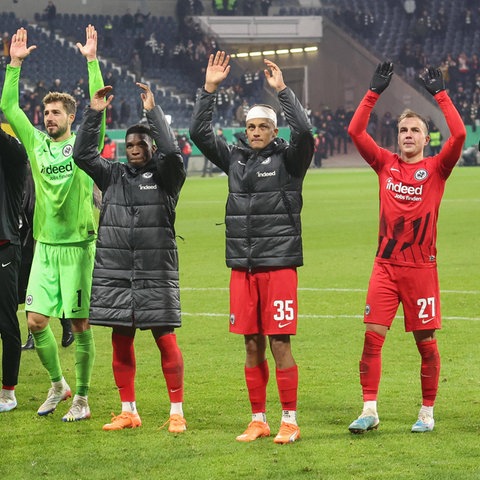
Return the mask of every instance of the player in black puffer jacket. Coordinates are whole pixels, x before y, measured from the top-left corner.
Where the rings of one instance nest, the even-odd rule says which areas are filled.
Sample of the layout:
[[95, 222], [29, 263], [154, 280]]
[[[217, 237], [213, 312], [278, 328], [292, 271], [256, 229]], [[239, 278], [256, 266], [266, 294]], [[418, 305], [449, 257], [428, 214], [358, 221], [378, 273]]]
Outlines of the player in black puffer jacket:
[[181, 326], [178, 263], [174, 224], [176, 203], [186, 175], [178, 144], [161, 108], [155, 105], [153, 93], [146, 85], [138, 83], [148, 124], [131, 126], [126, 133], [125, 143], [128, 164], [101, 159], [97, 146], [102, 113], [114, 97], [103, 98], [111, 92], [111, 86], [99, 90], [91, 100], [91, 106], [87, 108], [75, 142], [73, 155], [75, 163], [93, 178], [103, 195], [94, 269], [90, 313], [90, 324], [112, 326], [113, 368], [122, 403], [122, 413], [103, 426], [104, 430], [116, 430], [141, 426], [141, 421], [136, 409], [134, 384], [135, 372], [135, 358], [133, 343], [136, 329], [150, 329], [161, 352], [162, 366], [171, 402], [169, 431], [178, 433], [187, 429], [183, 415], [183, 359], [177, 344], [174, 329]]
[[228, 175], [229, 192], [226, 208], [226, 264], [232, 268], [230, 286], [230, 332], [244, 334], [246, 350], [245, 376], [252, 408], [252, 420], [244, 433], [237, 437], [237, 441], [251, 441], [270, 434], [265, 412], [266, 392], [269, 372], [266, 357], [267, 336], [276, 366], [276, 379], [283, 411], [280, 430], [274, 441], [279, 444], [296, 441], [300, 436], [296, 415], [298, 380], [298, 370], [291, 351], [290, 336], [297, 332], [297, 267], [303, 265], [303, 259], [300, 216], [302, 207], [302, 183], [313, 156], [314, 142], [309, 121], [304, 109], [293, 93], [284, 83], [282, 73], [278, 66], [269, 60], [265, 60], [265, 75], [268, 83], [276, 92], [282, 109], [291, 131], [290, 142], [278, 138], [277, 114], [269, 105], [255, 105], [248, 111], [246, 119], [247, 146], [232, 146], [216, 134], [212, 125], [216, 89], [230, 72], [229, 57], [222, 51], [210, 56], [206, 72], [205, 86], [199, 94], [195, 105], [190, 128], [190, 137], [205, 156]]

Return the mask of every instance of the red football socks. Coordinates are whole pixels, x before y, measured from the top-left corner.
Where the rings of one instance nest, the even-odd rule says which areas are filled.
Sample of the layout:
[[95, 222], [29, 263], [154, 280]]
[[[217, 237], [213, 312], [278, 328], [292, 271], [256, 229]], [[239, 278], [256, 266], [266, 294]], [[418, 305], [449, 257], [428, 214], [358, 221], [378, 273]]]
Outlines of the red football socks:
[[297, 365], [286, 369], [276, 369], [276, 377], [280, 400], [283, 410], [294, 411], [298, 410], [297, 409], [298, 374], [298, 368]]
[[363, 398], [364, 401], [375, 401], [377, 397], [381, 375], [382, 363], [381, 352], [385, 339], [382, 335], [372, 331], [365, 331], [364, 347], [360, 363], [360, 382], [362, 386]]
[[159, 337], [156, 341], [161, 353], [161, 359], [162, 369], [165, 379], [170, 400], [173, 403], [179, 403], [183, 402], [184, 388], [184, 364], [182, 354], [177, 344], [176, 338], [176, 334], [170, 333]]
[[422, 404], [425, 406], [434, 406], [438, 388], [440, 369], [440, 356], [438, 350], [437, 340], [424, 341], [416, 344], [421, 357], [421, 379], [422, 395], [423, 399]]
[[119, 391], [121, 402], [131, 402], [135, 401], [135, 386], [136, 362], [134, 348], [134, 337], [126, 336], [112, 333], [113, 359], [112, 364], [115, 381]]
[[267, 360], [264, 360], [262, 363], [254, 367], [245, 367], [244, 372], [252, 410], [252, 413], [264, 413], [266, 410], [266, 389], [269, 378], [269, 369]]

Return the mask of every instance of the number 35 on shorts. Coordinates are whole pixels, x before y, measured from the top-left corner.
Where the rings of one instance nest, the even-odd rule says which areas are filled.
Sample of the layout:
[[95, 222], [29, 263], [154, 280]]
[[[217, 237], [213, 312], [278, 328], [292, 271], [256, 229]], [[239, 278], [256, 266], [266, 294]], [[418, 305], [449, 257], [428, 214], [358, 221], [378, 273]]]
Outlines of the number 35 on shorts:
[[273, 316], [273, 319], [278, 322], [290, 322], [295, 321], [296, 317], [294, 305], [294, 300], [274, 300], [273, 304], [275, 312]]

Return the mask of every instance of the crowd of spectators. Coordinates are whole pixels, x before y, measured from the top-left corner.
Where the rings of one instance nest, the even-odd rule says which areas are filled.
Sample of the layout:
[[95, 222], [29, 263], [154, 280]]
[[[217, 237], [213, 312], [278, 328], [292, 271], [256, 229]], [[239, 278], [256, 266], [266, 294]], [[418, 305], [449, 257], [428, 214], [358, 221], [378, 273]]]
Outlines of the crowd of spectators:
[[475, 0], [460, 0], [454, 4], [443, 0], [416, 0], [376, 2], [372, 0], [348, 2], [326, 0], [322, 12], [359, 39], [380, 58], [388, 58], [395, 62], [396, 73], [403, 74], [405, 80], [415, 85], [419, 75], [427, 66], [439, 67], [443, 72], [448, 90], [466, 125], [476, 128], [480, 125], [480, 62], [477, 52], [480, 45], [480, 5]]
[[[390, 52], [376, 51], [379, 58], [390, 58], [395, 62], [396, 72], [413, 84], [424, 67], [429, 65], [440, 66], [451, 96], [465, 123], [474, 129], [480, 125], [480, 59], [473, 46], [480, 42], [480, 7], [472, 0], [459, 0], [454, 9], [444, 0], [416, 0], [376, 2], [372, 0], [323, 0], [321, 13], [331, 18], [374, 51], [378, 48], [379, 41], [391, 21], [398, 25], [397, 38]], [[148, 78], [158, 85], [172, 84], [182, 91], [187, 101], [178, 107], [184, 109], [183, 120], [188, 119], [197, 88], [201, 85], [208, 56], [219, 48], [215, 37], [204, 32], [193, 17], [204, 14], [206, 3], [199, 0], [178, 0], [174, 17], [159, 18], [139, 9], [133, 13], [127, 9], [123, 14], [96, 18], [102, 54], [133, 74], [134, 79]], [[221, 127], [242, 125], [245, 111], [253, 104], [263, 101], [263, 72], [259, 70], [245, 72], [231, 79], [218, 93], [215, 121]], [[324, 142], [326, 155], [332, 155], [332, 143], [336, 145], [336, 151], [342, 151], [345, 143], [341, 118], [328, 109], [312, 115], [312, 122]], [[257, 2], [246, 0], [212, 0], [211, 7], [217, 14], [267, 14], [272, 2]], [[119, 128], [142, 117], [141, 106], [130, 104], [123, 92], [107, 116], [110, 128]], [[24, 100], [25, 110], [35, 125], [41, 124], [40, 94], [48, 80], [38, 80], [34, 90], [26, 93]], [[63, 15], [55, 12], [53, 2], [49, 1], [47, 7], [41, 15], [47, 27], [65, 35], [76, 31]], [[76, 98], [80, 109], [85, 105], [87, 98], [84, 78], [78, 78], [63, 87]], [[9, 43], [9, 33], [5, 32], [0, 40], [1, 68], [5, 66]], [[105, 75], [109, 84], [120, 83], [119, 74], [109, 67]], [[377, 139], [386, 146], [391, 143], [390, 134]], [[447, 45], [447, 37], [454, 28], [456, 40]], [[384, 131], [380, 121], [374, 132]], [[464, 40], [459, 43], [458, 34]], [[70, 32], [61, 29], [70, 28]]]
[[[160, 90], [165, 83], [162, 76], [170, 74], [168, 80], [178, 88], [183, 86], [183, 96], [190, 100], [177, 107], [184, 110], [182, 117], [184, 124], [176, 124], [177, 129], [187, 127], [197, 88], [202, 85], [205, 68], [210, 54], [217, 51], [219, 47], [215, 37], [204, 33], [193, 19], [194, 8], [199, 9], [200, 2], [181, 0], [177, 5], [177, 16], [175, 20], [170, 17], [162, 20], [169, 27], [167, 36], [164, 29], [158, 28], [160, 19], [139, 11], [133, 14], [128, 10], [122, 15], [116, 16], [78, 17], [76, 22], [82, 25], [90, 21], [96, 25], [99, 32], [99, 48], [103, 56], [112, 60], [104, 71], [105, 83], [115, 88], [126, 81], [134, 88], [134, 82], [147, 78]], [[263, 70], [245, 72], [219, 89], [215, 114], [215, 122], [222, 127], [243, 125], [246, 112], [252, 104], [261, 101], [264, 79]], [[51, 80], [37, 80], [33, 88], [22, 90], [21, 102], [27, 115], [35, 126], [43, 126], [41, 99], [49, 90], [60, 90], [72, 94], [77, 101], [77, 109], [80, 113], [88, 102], [88, 89], [84, 77], [72, 78], [62, 73], [63, 82], [58, 78]], [[117, 95], [118, 99], [107, 110], [107, 128], [122, 128], [141, 119], [143, 114], [140, 102], [131, 103], [125, 97], [136, 98], [136, 95]], [[53, 25], [44, 12], [38, 19], [61, 36], [72, 37], [82, 34], [72, 17], [57, 12]], [[3, 38], [1, 48], [4, 67], [8, 54], [9, 38]], [[117, 69], [112, 69], [113, 62], [134, 77], [132, 78], [118, 73]], [[56, 41], [49, 35], [51, 43]]]

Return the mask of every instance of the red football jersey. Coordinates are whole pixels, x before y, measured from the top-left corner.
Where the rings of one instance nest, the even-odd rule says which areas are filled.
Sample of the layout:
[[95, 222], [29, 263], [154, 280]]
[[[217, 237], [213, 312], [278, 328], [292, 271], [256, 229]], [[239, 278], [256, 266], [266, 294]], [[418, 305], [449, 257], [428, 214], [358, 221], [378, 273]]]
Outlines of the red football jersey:
[[451, 135], [447, 140], [439, 154], [411, 164], [405, 162], [398, 155], [378, 146], [366, 130], [371, 112], [379, 96], [369, 90], [362, 100], [353, 117], [349, 127], [349, 132], [353, 141], [361, 155], [376, 172], [379, 180], [380, 217], [378, 247], [376, 255], [377, 261], [409, 266], [436, 266], [436, 249], [437, 223], [440, 204], [444, 191], [446, 181], [461, 155], [466, 133], [461, 117], [445, 91], [438, 93], [435, 98], [445, 117]]

